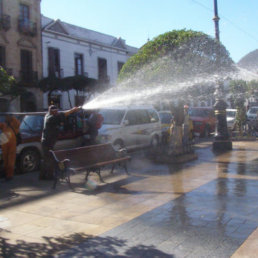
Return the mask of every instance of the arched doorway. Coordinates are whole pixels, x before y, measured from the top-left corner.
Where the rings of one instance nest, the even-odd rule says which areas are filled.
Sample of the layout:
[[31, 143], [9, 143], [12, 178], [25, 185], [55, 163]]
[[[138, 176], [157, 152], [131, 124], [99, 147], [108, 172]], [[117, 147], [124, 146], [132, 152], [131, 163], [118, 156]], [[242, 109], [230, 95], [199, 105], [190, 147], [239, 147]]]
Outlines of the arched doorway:
[[21, 100], [20, 104], [21, 102], [21, 111], [24, 112], [33, 112], [37, 111], [37, 101], [35, 95], [31, 92], [26, 92], [23, 94], [22, 95], [20, 99]]

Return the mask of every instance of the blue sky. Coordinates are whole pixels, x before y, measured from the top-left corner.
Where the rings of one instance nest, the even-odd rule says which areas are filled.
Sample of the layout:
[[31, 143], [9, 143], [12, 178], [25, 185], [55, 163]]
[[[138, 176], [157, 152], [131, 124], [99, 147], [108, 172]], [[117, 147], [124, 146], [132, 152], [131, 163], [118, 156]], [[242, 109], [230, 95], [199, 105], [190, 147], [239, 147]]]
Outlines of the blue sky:
[[[213, 37], [215, 36], [213, 17], [213, 0], [41, 0], [41, 10], [42, 14], [50, 18], [57, 19], [82, 27], [125, 39], [127, 44], [136, 47], [141, 47], [146, 41], [166, 32], [176, 29], [190, 29], [203, 32]], [[233, 60], [237, 62], [245, 55], [258, 48], [258, 0], [217, 0], [220, 20], [220, 38], [222, 43], [229, 52]]]

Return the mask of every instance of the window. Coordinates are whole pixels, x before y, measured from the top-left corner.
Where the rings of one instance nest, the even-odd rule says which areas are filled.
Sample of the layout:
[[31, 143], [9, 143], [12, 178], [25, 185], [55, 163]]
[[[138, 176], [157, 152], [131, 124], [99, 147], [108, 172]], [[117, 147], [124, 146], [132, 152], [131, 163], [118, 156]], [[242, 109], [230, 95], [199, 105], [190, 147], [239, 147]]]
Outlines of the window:
[[150, 121], [153, 123], [160, 121], [159, 120], [158, 114], [152, 109], [148, 110], [148, 112], [150, 117]]
[[124, 64], [123, 62], [118, 62], [117, 64], [118, 70], [118, 74], [119, 74]]
[[98, 58], [98, 76], [99, 80], [104, 81], [107, 79], [107, 60], [102, 58]]
[[27, 25], [28, 27], [29, 23], [29, 15], [30, 17], [29, 10], [29, 6], [22, 4], [20, 6], [20, 21], [24, 24], [22, 25]]
[[84, 71], [83, 66], [83, 55], [81, 54], [75, 54], [75, 75], [83, 75]]
[[49, 76], [54, 76], [59, 78], [61, 77], [60, 64], [60, 53], [59, 49], [54, 48], [50, 47], [49, 49], [48, 47], [48, 66]]
[[147, 110], [139, 109], [137, 110], [129, 110], [127, 113], [125, 120], [128, 120], [129, 123], [127, 124], [132, 125], [143, 124], [150, 123], [150, 118], [148, 113]]
[[99, 113], [102, 115], [104, 119], [103, 124], [112, 124], [117, 125], [121, 124], [121, 122], [124, 116], [125, 112], [125, 110], [119, 110], [105, 109], [101, 109]]
[[171, 113], [160, 112], [159, 114], [161, 121], [162, 124], [170, 124], [172, 119], [173, 118]]
[[27, 82], [32, 82], [33, 77], [32, 72], [32, 52], [27, 50], [21, 50], [20, 54], [21, 62], [21, 77], [22, 81]]
[[150, 118], [148, 114], [147, 110], [143, 110], [139, 109], [141, 110], [136, 110], [135, 114], [137, 118], [137, 124], [143, 124], [150, 123]]
[[129, 110], [126, 115], [125, 120], [128, 120], [128, 125], [136, 125], [137, 123], [137, 119], [135, 114], [135, 110], [133, 111], [134, 110]]
[[41, 131], [43, 127], [44, 117], [45, 116], [39, 115], [26, 115], [23, 119], [20, 126], [20, 131], [28, 131], [32, 132], [37, 131]]
[[5, 47], [1, 46], [0, 47], [0, 66], [4, 67], [5, 69]]

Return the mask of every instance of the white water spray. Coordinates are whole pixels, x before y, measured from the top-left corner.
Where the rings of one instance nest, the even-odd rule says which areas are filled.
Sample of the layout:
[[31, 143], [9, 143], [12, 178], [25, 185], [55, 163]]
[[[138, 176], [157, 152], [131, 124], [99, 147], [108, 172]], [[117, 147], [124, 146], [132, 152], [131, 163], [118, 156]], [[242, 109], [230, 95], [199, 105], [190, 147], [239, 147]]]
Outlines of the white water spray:
[[[96, 109], [112, 107], [117, 106], [124, 106], [146, 104], [153, 104], [157, 103], [161, 101], [173, 101], [178, 98], [181, 93], [194, 85], [216, 85], [219, 81], [223, 81], [231, 79], [234, 80], [240, 80], [240, 79], [248, 81], [253, 80], [258, 80], [258, 74], [246, 70], [238, 67], [237, 66], [234, 72], [226, 73], [228, 72], [217, 74], [204, 74], [197, 76], [192, 76], [184, 79], [171, 81], [162, 84], [153, 82], [147, 84], [143, 83], [145, 70], [141, 71], [138, 71], [136, 75], [131, 79], [124, 82], [98, 96], [88, 103], [84, 104], [83, 109]], [[162, 81], [166, 81], [166, 78], [162, 78]], [[155, 66], [155, 64], [151, 64], [151, 66]]]

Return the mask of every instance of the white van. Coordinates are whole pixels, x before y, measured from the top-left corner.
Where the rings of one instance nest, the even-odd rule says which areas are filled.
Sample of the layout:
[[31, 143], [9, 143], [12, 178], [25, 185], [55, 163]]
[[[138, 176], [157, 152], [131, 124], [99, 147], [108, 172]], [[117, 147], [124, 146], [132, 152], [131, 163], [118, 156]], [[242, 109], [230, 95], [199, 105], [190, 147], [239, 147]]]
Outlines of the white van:
[[104, 120], [102, 126], [99, 130], [98, 138], [99, 142], [104, 143], [112, 143], [115, 149], [118, 149], [122, 147], [126, 147], [128, 149], [134, 149], [134, 148], [151, 146], [156, 147], [161, 139], [161, 124], [159, 116], [157, 112], [153, 107], [149, 106], [142, 106], [136, 107], [119, 107], [100, 109], [99, 113], [103, 116]]

